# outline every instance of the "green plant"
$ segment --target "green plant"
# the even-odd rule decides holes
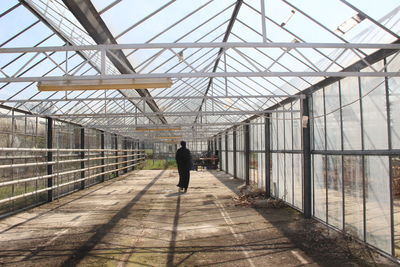
[[[145,170],[152,170],[171,169],[176,168],[176,164],[175,160],[169,160],[159,159],[155,160],[151,159],[147,159],[144,163],[142,168],[140,169]]]

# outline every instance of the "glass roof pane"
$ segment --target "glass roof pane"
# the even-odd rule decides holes
[[[172,42],[185,33],[198,26],[199,22],[203,22],[225,8],[226,6],[230,5],[235,1],[212,1],[206,0],[191,2],[180,0],[174,2],[146,20],[142,20],[164,5],[167,1],[142,1],[135,2],[141,8],[135,8],[133,13],[132,1],[123,1],[106,12],[102,14],[102,17],[114,35],[117,36],[124,31],[139,22],[144,21],[119,38],[118,43],[143,43],[153,39],[154,42]],[[225,16],[218,17],[212,22],[219,23],[229,17],[231,12],[226,12]],[[201,31],[194,34],[200,36],[201,32],[205,33],[211,29],[212,25],[206,25]],[[157,38],[156,36],[164,30],[168,30]],[[175,23],[183,20],[185,23]],[[191,36],[192,40],[197,37]],[[94,2],[95,7],[98,2]]]
[[[394,0],[370,1],[369,1],[347,0],[350,4],[356,7],[366,14],[376,20],[380,19],[384,16],[390,11],[394,9],[399,7],[399,2],[398,0]]]
[[[0,45],[3,47],[10,47],[5,42],[24,29],[28,27],[33,23],[38,20],[35,16],[24,7],[20,6],[15,9],[11,11],[11,12],[0,18]]]
[[[148,90],[153,97],[167,96],[171,99],[153,99],[162,112],[225,111],[250,111],[261,110],[276,104],[281,98],[268,99],[264,98],[217,98],[213,100],[187,97],[204,96],[245,95],[294,94],[320,81],[324,77],[248,77],[182,78],[174,77],[174,73],[193,74],[207,72],[248,72],[339,71],[378,49],[356,49],[352,51],[343,49],[279,48],[229,48],[224,55],[219,48],[187,48],[122,50],[136,72],[143,74],[153,73],[173,73],[173,87]],[[225,33],[237,1],[212,1],[208,0],[194,1],[163,1],[159,0],[149,1],[106,1],[92,0],[106,26],[118,43],[174,43],[184,43],[220,42],[229,35],[228,42],[262,42],[262,22],[260,1],[243,1],[230,34]],[[265,23],[268,42],[287,42],[296,43],[309,42],[390,43],[396,40],[400,31],[400,8],[397,0],[383,0],[379,2],[348,0],[356,9],[339,0],[325,2],[317,0],[265,0],[266,14]],[[137,99],[123,100],[122,97],[140,97],[139,92],[130,90],[59,92],[38,92],[35,83],[3,83],[1,89],[1,99],[23,100],[34,99],[45,102],[12,103],[8,105],[47,114],[80,113],[127,113],[128,117],[86,117],[73,118],[75,122],[107,125],[111,124],[160,123],[159,117],[134,117],[135,112],[152,112],[150,106]],[[0,43],[2,47],[39,46],[62,46],[67,42],[76,45],[96,44],[94,33],[87,30],[61,0],[48,1],[33,1],[27,2],[47,23],[41,21],[26,8],[22,4],[0,18]],[[99,75],[101,54],[86,50],[80,54],[73,52],[59,52],[16,54],[5,54],[0,57],[0,79],[9,76],[50,76],[61,77],[67,68],[74,75]],[[219,122],[236,123],[252,114],[218,115],[193,115],[187,116],[164,114],[169,123]],[[107,74],[119,75],[121,69],[113,65],[110,59],[106,58]],[[0,6],[0,14],[19,1],[4,1]],[[364,16],[363,12],[383,25],[380,25]],[[66,99],[62,101],[49,102],[45,99]],[[219,125],[216,129],[224,129],[230,125]],[[92,100],[80,101],[71,101],[75,98]],[[85,62],[89,57],[91,62]],[[61,34],[61,38],[54,33]]]
[[[19,3],[19,1],[17,0],[11,0],[7,1],[3,1],[2,5],[0,5],[0,14],[4,14],[3,13],[8,11],[10,9]]]

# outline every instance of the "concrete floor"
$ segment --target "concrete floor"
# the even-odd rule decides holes
[[[190,187],[186,194],[178,193],[176,185],[178,178],[176,169],[163,171],[138,171],[75,193],[53,202],[7,218],[0,221],[0,266],[11,266],[336,266],[335,257],[327,257],[323,255],[314,256],[300,238],[294,239],[286,233],[281,226],[303,221],[300,214],[288,208],[279,210],[261,210],[235,205],[232,199],[235,189],[242,183],[220,172],[192,171]],[[340,254],[340,266],[359,266],[359,259],[350,260]]]

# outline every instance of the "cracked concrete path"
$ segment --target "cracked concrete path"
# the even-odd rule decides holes
[[[58,200],[4,219],[0,221],[0,264],[6,266],[196,266],[328,266],[336,261],[323,256],[314,258],[286,234],[280,226],[302,220],[301,214],[289,209],[262,211],[247,207],[234,206],[232,198],[241,182],[221,172],[210,172],[206,171],[192,172],[189,190],[186,194],[179,193],[176,186],[178,175],[176,169],[159,171],[137,171],[75,193]],[[351,260],[341,259],[349,266],[354,266]]]

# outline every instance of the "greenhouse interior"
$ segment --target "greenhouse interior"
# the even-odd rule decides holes
[[[279,200],[306,219],[312,219],[345,236],[349,236],[394,262],[400,260],[400,6],[398,0],[366,1],[349,0],[307,1],[285,0],[203,0],[195,1],[173,0],[136,1],[122,0],[9,0],[0,2],[0,217],[6,219],[36,208],[41,207],[125,175],[139,171],[151,148],[153,159],[167,158],[173,160],[182,140],[186,141],[193,158],[212,156],[219,159],[213,172],[226,174],[243,184],[261,189],[267,198]]]

